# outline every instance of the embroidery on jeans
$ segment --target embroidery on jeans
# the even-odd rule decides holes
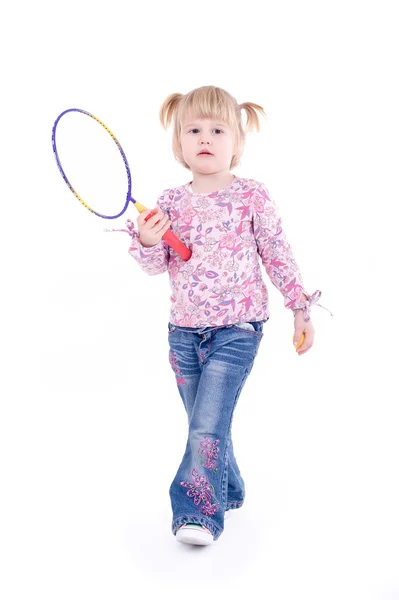
[[[218,459],[219,447],[217,447],[219,440],[212,441],[209,437],[205,436],[204,440],[200,444],[200,448],[198,451],[200,458],[201,464],[206,468],[216,473],[217,469],[216,464]]]
[[[185,384],[186,382],[184,378],[182,377],[180,369],[178,364],[176,352],[170,351],[169,354],[169,360],[173,370],[174,371],[176,376],[177,384]]]
[[[193,482],[183,481],[179,484],[188,489],[187,496],[194,499],[194,504],[198,506],[202,503],[198,511],[208,516],[213,516],[218,511],[219,507],[213,494],[215,490],[205,476],[199,474],[197,470],[194,467],[191,472]]]

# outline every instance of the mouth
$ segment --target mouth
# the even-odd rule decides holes
[[[198,152],[198,156],[213,156],[213,154],[207,151],[203,151],[199,153]]]

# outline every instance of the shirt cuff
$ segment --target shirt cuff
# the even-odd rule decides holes
[[[134,227],[134,223],[129,219],[125,221],[126,227],[126,229],[104,229],[105,232],[124,232],[129,234],[132,238],[136,237],[139,238],[139,231],[135,230]]]
[[[310,296],[304,292],[302,292],[308,299],[304,302],[297,302],[292,305],[291,308],[295,316],[301,310],[303,310],[304,320],[307,323],[310,319],[310,315],[311,307],[316,305],[328,311],[333,316],[331,312],[326,308],[317,302],[321,296],[321,290],[317,290]]]

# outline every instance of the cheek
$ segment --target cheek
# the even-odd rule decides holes
[[[224,152],[225,156],[234,154],[234,142],[233,140],[229,140],[223,144]]]
[[[181,149],[183,156],[186,156],[187,154],[187,144],[185,142],[181,142]]]
[[[189,139],[186,139],[181,142],[181,143],[183,154],[186,154],[192,152],[194,146],[193,141]]]

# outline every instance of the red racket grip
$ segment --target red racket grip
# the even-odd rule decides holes
[[[180,256],[184,261],[188,261],[191,257],[192,251],[184,245],[180,239],[169,229],[165,233],[161,238],[166,241],[170,247],[172,247]],[[153,210],[145,217],[145,221],[152,217],[158,211]]]

